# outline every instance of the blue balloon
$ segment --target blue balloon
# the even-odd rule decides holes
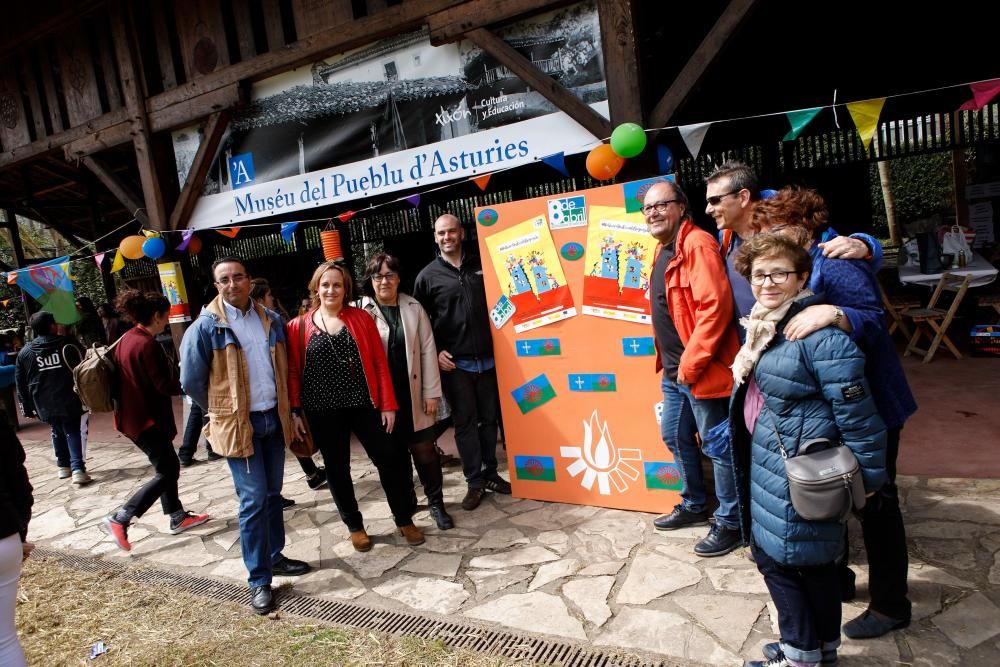
[[[154,260],[161,258],[166,253],[166,244],[160,237],[151,237],[142,243],[142,250],[145,256]]]
[[[673,152],[666,145],[659,144],[657,147],[657,156],[659,171],[660,174],[668,174],[673,172],[674,162]]]

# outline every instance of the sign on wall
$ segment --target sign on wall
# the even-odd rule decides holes
[[[187,322],[191,321],[190,308],[181,266],[179,262],[167,262],[157,264],[163,292],[170,302],[169,319],[170,324]]]
[[[478,235],[489,304],[518,298],[515,315],[492,332],[513,491],[518,497],[665,513],[679,501],[680,474],[659,434],[660,375],[655,371],[655,351],[649,318],[649,280],[656,243],[644,229],[640,235],[635,225],[642,215],[629,212],[628,195],[651,181],[614,185],[563,195],[574,207],[552,206],[550,198],[538,198],[491,206],[490,217],[477,208]],[[564,225],[563,211],[582,209],[586,214],[573,213],[574,224]],[[541,319],[583,305],[570,315]],[[556,282],[562,294],[555,300]]]
[[[397,36],[255,84],[252,105],[233,117],[189,224],[193,229],[230,225],[408,189],[530,163],[551,154],[584,152],[597,143],[593,136],[495,59],[469,41],[433,47],[426,31]],[[511,46],[605,117],[609,115],[596,2],[589,0],[510,25],[497,33]],[[182,184],[199,143],[197,132],[186,130],[174,134],[174,148]]]

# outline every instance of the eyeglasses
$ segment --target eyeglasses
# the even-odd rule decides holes
[[[721,202],[723,198],[736,194],[742,191],[742,189],[733,191],[719,195],[711,196],[706,198],[707,203],[713,207],[718,206]]]
[[[399,274],[396,272],[388,272],[386,273],[378,274],[374,274],[371,278],[373,282],[377,282],[390,281],[393,279],[397,278]]]
[[[226,286],[237,283],[241,283],[247,280],[247,276],[244,274],[236,274],[230,277],[225,277],[216,281],[217,284],[221,285]]]
[[[671,200],[665,200],[642,206],[641,211],[645,217],[652,215],[654,211],[658,213],[663,213],[667,210],[668,204],[675,203],[679,200],[673,199]]]
[[[762,286],[765,282],[769,277],[773,285],[778,285],[786,283],[790,275],[798,275],[799,272],[795,271],[774,271],[769,273],[755,273],[751,275],[750,280],[751,284],[755,286]]]

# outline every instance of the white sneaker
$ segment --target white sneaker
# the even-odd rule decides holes
[[[84,485],[90,483],[92,479],[85,470],[77,470],[72,472],[72,483],[79,485]]]
[[[70,478],[72,472],[69,467],[58,467],[58,479],[65,479]]]

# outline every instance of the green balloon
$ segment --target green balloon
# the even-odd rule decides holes
[[[631,158],[640,154],[646,146],[647,140],[646,134],[642,127],[635,123],[623,123],[614,130],[611,136],[610,144],[615,153],[621,157],[626,158]]]

